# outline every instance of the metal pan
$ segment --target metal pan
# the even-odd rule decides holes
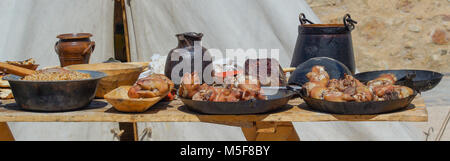
[[[263,91],[268,94],[267,96],[268,100],[253,100],[237,102],[219,102],[199,101],[195,101],[191,99],[180,98],[189,110],[205,114],[222,115],[235,115],[256,114],[260,114],[278,110],[286,105],[290,99],[294,96],[295,92],[291,90],[287,89],[280,88],[262,87]]]
[[[59,81],[31,81],[21,80],[21,76],[9,75],[3,79],[8,80],[17,104],[22,108],[26,110],[52,112],[57,112],[75,110],[87,106],[93,99],[95,95],[99,80],[107,75],[101,72],[77,70],[79,72],[91,74],[91,78],[81,80]]]
[[[407,98],[387,101],[382,101],[360,102],[333,102],[306,97],[306,90],[301,90],[300,97],[303,99],[310,109],[322,112],[334,114],[353,115],[367,115],[380,114],[392,112],[401,110],[406,108],[410,105],[413,100],[417,95],[417,92],[413,92],[415,93]]]
[[[423,92],[427,91],[432,89],[439,84],[443,77],[443,74],[431,71],[421,70],[383,70],[381,71],[377,71],[367,72],[361,73],[354,75],[354,77],[364,83],[377,78],[378,77],[382,74],[392,73],[393,74],[398,78],[400,79],[405,77],[408,75],[412,75],[416,76],[412,79],[412,82],[404,81],[399,81],[395,84],[407,86],[411,88],[416,91]]]

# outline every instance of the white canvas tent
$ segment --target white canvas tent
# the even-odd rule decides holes
[[[289,65],[297,36],[298,14],[303,11],[311,21],[320,22],[304,0],[191,0],[187,1],[173,0],[129,0],[127,4],[127,14],[129,27],[131,50],[131,57],[133,61],[148,61],[153,54],[165,55],[178,44],[174,34],[191,31],[204,33],[203,45],[209,48],[215,48],[223,50],[229,48],[251,48],[280,49],[280,61],[285,68]],[[101,62],[114,55],[113,40],[113,0],[100,0],[96,1],[84,0],[2,0],[0,4],[0,34],[5,36],[0,37],[0,61],[11,60],[20,60],[32,57],[43,66],[54,66],[60,64],[52,46],[57,41],[56,36],[61,33],[82,32],[88,32],[93,33],[97,46],[91,58],[92,63]],[[293,123],[302,140],[424,140],[424,135],[420,129],[409,123],[388,122],[376,123],[335,122],[331,123]],[[110,129],[118,128],[118,123],[8,123],[16,140],[117,140]],[[147,127],[152,129],[152,137],[141,137],[145,140],[245,140],[240,128],[206,123],[138,123],[138,129],[141,134]]]

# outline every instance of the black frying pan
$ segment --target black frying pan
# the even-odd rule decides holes
[[[262,87],[262,88],[268,99],[266,100],[254,100],[235,102],[219,102],[199,101],[195,101],[191,99],[180,98],[189,110],[205,114],[226,115],[234,115],[257,114],[266,113],[277,110],[284,107],[293,96],[296,93],[292,90],[275,87],[276,88],[266,87]]]
[[[393,74],[399,79],[405,78],[408,74],[413,75],[412,82],[404,81],[399,81],[398,80],[396,84],[410,87],[411,88],[416,91],[423,92],[427,91],[432,89],[439,84],[443,77],[443,74],[431,71],[421,70],[383,70],[381,71],[377,71],[367,72],[361,73],[354,75],[354,77],[364,83],[377,78],[378,77],[382,74],[392,73]]]
[[[407,98],[387,101],[382,101],[360,102],[333,102],[306,97],[306,90],[301,90],[300,96],[311,109],[327,113],[335,114],[352,115],[367,115],[387,113],[401,110],[409,106],[418,93],[414,92],[415,93]]]

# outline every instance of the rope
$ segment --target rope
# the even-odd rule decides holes
[[[149,128],[145,128],[142,133],[141,136],[140,141],[143,141],[145,137],[145,136],[149,135],[148,136],[150,139],[152,134],[152,130],[149,126]]]
[[[428,132],[424,132],[424,133],[426,136],[425,142],[426,141],[428,141],[428,139],[432,132],[434,132],[433,126],[432,128],[431,126],[428,130]]]
[[[447,126],[450,119],[450,111],[449,111],[442,125],[441,124],[441,128],[435,140],[435,141],[439,141],[441,140],[443,135],[445,132]]]
[[[123,130],[121,130],[117,128],[114,128],[109,131],[112,133],[113,133],[113,138],[118,138],[116,139],[120,140],[120,138],[125,131]]]

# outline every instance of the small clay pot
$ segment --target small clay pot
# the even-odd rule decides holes
[[[61,67],[64,67],[69,65],[80,64],[88,64],[92,52],[94,51],[95,47],[95,42],[90,40],[90,37],[92,37],[92,34],[88,33],[70,33],[68,34],[62,34],[57,36],[60,40],[56,42],[55,46],[55,50],[59,57],[60,61]]]

